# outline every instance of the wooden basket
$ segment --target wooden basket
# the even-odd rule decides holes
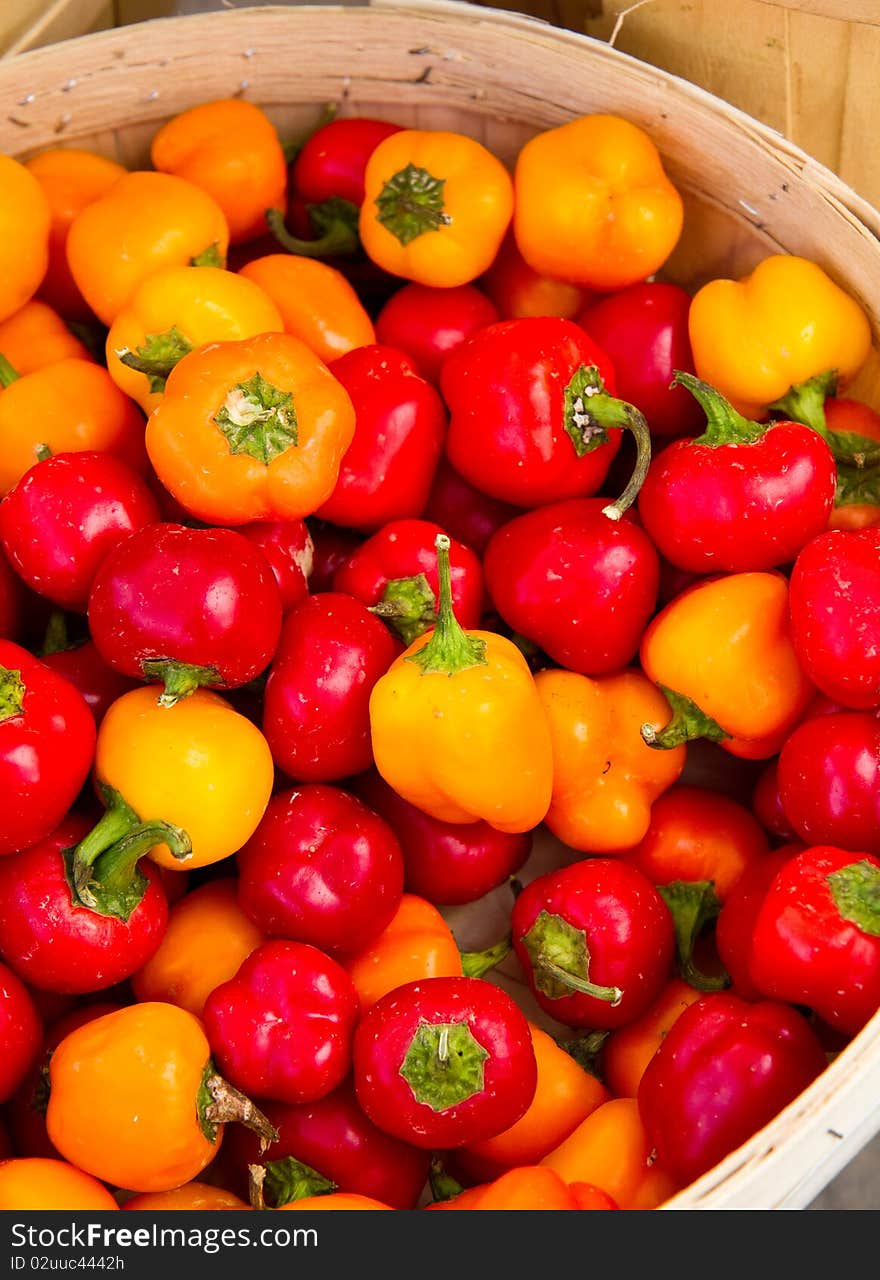
[[[342,114],[376,114],[410,125],[453,128],[473,134],[508,162],[529,135],[579,114],[605,110],[625,116],[650,131],[686,201],[685,233],[665,274],[691,288],[714,276],[744,273],[770,252],[789,251],[817,261],[866,308],[875,332],[875,348],[853,391],[880,409],[880,214],[823,167],[778,134],[693,85],[588,38],[506,12],[431,0],[403,5],[378,0],[358,7],[265,7],[154,21],[91,35],[0,62],[0,150],[21,157],[57,144],[88,145],[132,167],[148,164],[149,141],[162,120],[201,101],[240,94],[264,106],[284,136],[292,136],[316,120],[327,101],[340,103]],[[803,1208],[880,1127],[880,1013],[807,1091],[755,1137],[665,1206],[669,1208]],[[462,945],[474,946],[496,937],[503,899],[491,896],[487,905],[449,913]],[[559,850],[543,841],[528,870],[534,873]],[[513,968],[501,982],[517,982]]]

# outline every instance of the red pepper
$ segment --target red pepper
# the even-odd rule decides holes
[[[440,288],[410,282],[396,291],[383,306],[376,319],[376,331],[379,341],[407,353],[420,375],[435,385],[439,385],[442,367],[447,357],[470,335],[500,319],[496,305],[474,284]]]
[[[814,538],[798,555],[791,575],[790,596],[792,638],[797,656],[810,680],[831,699],[850,709],[865,710],[880,706],[880,527],[854,531],[832,530]]]
[[[404,859],[406,889],[437,905],[457,905],[475,901],[503,883],[523,865],[532,849],[532,832],[510,833],[500,831],[481,820],[471,823],[448,823],[432,817],[404,799],[373,768],[353,779],[351,784],[356,793],[387,822],[399,840]]]
[[[271,1101],[260,1107],[279,1135],[261,1154],[258,1138],[241,1125],[232,1126],[225,1143],[240,1171],[259,1161],[267,1162],[266,1190],[274,1201],[283,1200],[297,1171],[294,1162],[309,1167],[342,1191],[375,1198],[398,1209],[414,1209],[427,1181],[430,1157],[427,1152],[404,1143],[375,1126],[359,1106],[350,1080],[319,1100],[294,1106]]]
[[[312,593],[332,591],[333,576],[340,566],[364,540],[364,536],[351,529],[345,529],[311,516],[307,522],[313,545],[313,555],[311,571],[309,575],[309,588]]]
[[[177,839],[164,823],[145,823],[85,866],[82,878],[77,884],[70,856],[73,849],[88,833],[93,823],[78,814],[71,814],[46,838],[27,850],[0,860],[0,952],[24,980],[34,987],[57,992],[80,994],[102,990],[128,979],[152,957],[161,942],[167,924],[168,908],[159,869],[153,862],[138,860],[157,843],[170,839],[178,847]]]
[[[437,536],[445,532],[441,527],[426,520],[411,519],[390,522],[365,541],[337,570],[333,580],[333,590],[347,593],[371,607],[371,611],[387,619],[408,645],[435,625],[438,606],[439,584],[435,544]],[[463,629],[473,629],[479,625],[483,603],[483,575],[479,560],[470,548],[452,539],[449,554],[452,601],[455,616]]]
[[[568,669],[588,676],[614,673],[633,659],[657,601],[659,562],[653,545],[641,528],[628,517],[615,522],[603,515],[603,499],[575,499],[548,505],[514,518],[494,533],[485,552],[484,567],[487,589],[500,616],[517,632],[540,646],[553,660]]]
[[[652,434],[667,437],[695,434],[703,421],[699,406],[683,387],[670,385],[676,372],[696,373],[687,329],[691,298],[684,289],[672,283],[651,282],[634,284],[593,301],[576,317],[577,321],[608,355],[614,365],[618,396],[637,405],[647,419]]]
[[[75,687],[25,650],[11,641],[0,641],[0,793],[4,800],[0,816],[0,854],[13,853],[30,847],[50,834],[66,814],[86,780],[93,761],[96,739],[95,723],[88,706]]]
[[[29,469],[0,504],[0,539],[12,566],[28,586],[61,607],[82,612],[87,608],[90,589],[97,571],[110,552],[130,534],[160,520],[158,506],[145,481],[125,463],[107,453],[89,451],[48,456]]]
[[[766,996],[811,1007],[827,1024],[849,1036],[855,1035],[880,1007],[880,860],[870,855],[822,845],[805,849],[790,859],[775,877],[760,908],[753,935],[750,966],[751,980]]]
[[[267,935],[297,940],[333,953],[358,951],[372,942],[390,922],[399,906],[403,890],[404,865],[400,845],[390,826],[365,803],[338,788],[317,784],[274,794],[254,835],[237,855],[239,874],[239,900],[247,916]]]
[[[306,203],[318,204],[332,198],[344,199],[359,207],[364,201],[364,173],[369,157],[383,139],[400,130],[402,126],[387,121],[366,117],[329,120],[315,130],[303,143],[296,156],[291,169],[291,188]]]
[[[260,548],[268,561],[277,583],[281,598],[282,610],[284,614],[307,597],[309,592],[310,580],[314,557],[314,545],[308,528],[303,520],[256,522],[237,526],[235,531],[247,538]]]
[[[465,479],[487,494],[520,507],[535,507],[567,498],[589,496],[600,490],[620,442],[620,421],[608,432],[591,418],[591,402],[599,385],[614,394],[614,371],[606,354],[575,323],[554,316],[504,321],[478,331],[461,344],[444,363],[441,388],[451,414],[446,448],[450,462]],[[597,367],[599,381],[587,372]]]
[[[117,672],[104,661],[93,641],[88,640],[81,644],[42,653],[42,663],[71,683],[82,696],[98,725],[115,700],[135,687],[138,682]]]
[[[444,441],[447,413],[438,393],[416,370],[407,354],[391,345],[361,346],[332,362],[331,371],[350,396],[357,417],[354,438],[342,460],[335,490],[315,514],[326,521],[371,532],[394,520],[421,517]]]
[[[246,684],[268,667],[277,646],[281,625],[281,596],[266,558],[252,542],[231,529],[207,528],[193,529],[163,522],[149,526],[125,539],[104,561],[93,583],[88,612],[91,634],[102,656],[114,669],[132,677],[166,684],[160,703],[169,707],[202,685],[222,690]]]
[[[4,964],[0,964],[0,1042],[4,1046],[0,1060],[0,1103],[5,1102],[16,1092],[39,1054],[43,1037],[41,1020],[28,990],[14,972]]]
[[[761,1000],[762,994],[750,979],[750,965],[754,929],[760,907],[777,873],[793,855],[802,849],[802,844],[783,845],[755,859],[747,869],[727,899],[723,902],[715,924],[715,943],[719,957],[731,981],[733,993],[749,1001]]]
[[[671,1027],[645,1071],[638,1093],[639,1112],[661,1165],[686,1184],[701,1176],[765,1125],[824,1070],[827,1058],[815,1033],[802,1015],[787,1005],[769,1001],[750,1004],[729,993],[708,993],[684,1010]]]
[[[12,569],[4,552],[0,548],[0,639],[17,639],[20,629],[22,617],[24,595],[20,581]]]
[[[362,602],[340,592],[322,592],[307,599],[287,615],[268,675],[263,706],[263,730],[276,764],[290,777],[305,782],[326,782],[341,779],[367,768],[373,761],[369,716],[369,699],[373,686],[401,651],[401,645]]]
[[[768,834],[782,841],[790,841],[796,839],[796,833],[785,813],[779,791],[778,770],[778,757],[770,760],[761,771],[754,785],[751,797],[751,805],[753,813]]]
[[[638,510],[645,527],[661,554],[676,566],[697,573],[762,571],[789,563],[808,542],[826,528],[833,505],[837,476],[835,461],[826,442],[810,428],[794,422],[755,423],[743,418],[715,389],[689,374],[677,373],[676,383],[688,388],[706,412],[706,428],[700,437],[675,440],[653,459],[639,494]]]
[[[784,744],[778,760],[779,793],[784,813],[799,838],[809,845],[827,844],[880,856],[880,721],[874,713],[842,711],[813,717],[796,727]]]
[[[249,1096],[293,1103],[309,1102],[328,1094],[342,1082],[351,1068],[351,1042],[358,1011],[358,997],[351,979],[339,964],[313,946],[291,941],[269,941],[258,947],[242,964],[234,978],[214,989],[205,1002],[203,1019],[212,1054],[224,1077]]]
[[[610,1029],[630,1023],[648,1008],[671,976],[674,954],[674,935],[672,915],[655,887],[638,869],[612,858],[591,857],[533,879],[518,896],[510,916],[514,947],[538,1004],[555,1019],[570,1026]]]
[[[510,1127],[527,1111],[537,1085],[537,1066],[527,1019],[513,999],[499,988],[478,977],[437,977],[404,984],[379,999],[362,1017],[354,1039],[354,1080],[358,1101],[372,1121],[387,1132],[417,1147],[448,1149],[487,1139]]]
[[[450,536],[465,544],[482,557],[493,533],[503,524],[518,514],[518,508],[490,497],[474,487],[454,470],[444,454],[439,461],[423,516],[427,520],[433,521],[448,531]]]

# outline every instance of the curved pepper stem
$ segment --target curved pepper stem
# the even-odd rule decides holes
[[[259,1136],[261,1155],[271,1143],[279,1140],[279,1132],[250,1099],[218,1074],[214,1063],[209,1059],[205,1066],[198,1095],[196,1108],[200,1128],[208,1141],[213,1143],[217,1140],[219,1126],[234,1122],[241,1123]]]
[[[76,846],[64,851],[65,867],[72,894],[80,905],[97,913],[127,921],[145,894],[149,882],[138,867],[139,859],[159,844],[165,844],[176,859],[185,862],[192,854],[192,845],[188,834],[180,828],[163,820],[142,821],[119,793],[108,787],[101,787],[107,809],[95,826]]]
[[[712,881],[692,882],[676,881],[657,887],[672,916],[675,935],[677,968],[682,979],[698,991],[710,992],[723,990],[730,985],[730,977],[723,971],[715,975],[704,974],[695,965],[693,953],[695,944],[704,927],[718,917],[721,906]]]
[[[308,206],[310,217],[315,227],[321,234],[315,240],[305,240],[291,234],[285,225],[283,212],[275,207],[266,210],[265,217],[271,233],[284,250],[293,255],[311,258],[352,255],[359,249],[360,242],[357,230],[359,211],[356,205],[341,198],[335,197],[318,204]]]
[[[426,644],[415,653],[406,655],[405,660],[414,663],[421,668],[421,674],[440,673],[450,676],[474,666],[487,665],[485,641],[477,636],[469,635],[459,624],[453,611],[449,560],[450,540],[446,534],[438,534],[435,539],[439,584],[439,600],[436,624]]]
[[[675,371],[671,387],[682,386],[697,400],[706,415],[707,423],[704,432],[690,443],[711,447],[739,443],[754,443],[764,435],[769,425],[752,421],[739,414],[720,392],[708,383],[685,371]]]
[[[144,343],[133,350],[126,347],[116,348],[115,354],[122,364],[147,377],[150,393],[163,393],[169,375],[183,357],[193,351],[193,345],[176,325],[172,325],[167,331],[145,335]]]
[[[248,1165],[251,1207],[261,1209],[272,1208],[276,1209],[301,1199],[330,1194],[338,1190],[338,1184],[327,1178],[316,1170],[291,1156],[260,1165]]]
[[[614,1007],[620,1004],[624,993],[618,986],[606,986],[593,983],[589,977],[590,959],[585,930],[577,928],[563,917],[542,909],[522,940],[531,962],[536,988],[551,999],[563,998],[574,992],[593,997]]]
[[[787,421],[797,422],[808,426],[827,439],[828,429],[824,405],[826,399],[836,395],[838,384],[838,374],[836,370],[827,370],[797,384],[792,385],[784,395],[767,407],[771,413]]]
[[[462,1192],[463,1187],[452,1175],[447,1172],[439,1156],[435,1154],[431,1159],[429,1171],[429,1185],[433,1202],[436,1203],[450,1200]]]
[[[612,396],[605,390],[598,367],[581,365],[576,371],[564,391],[565,429],[572,441],[577,456],[581,457],[608,442],[610,429],[628,429],[636,440],[637,456],[633,473],[622,494],[614,501],[603,508],[602,514],[614,521],[619,520],[636,499],[647,474],[651,459],[651,439],[648,424],[640,410],[633,405]]]
[[[464,976],[479,978],[502,962],[512,950],[512,939],[509,935],[490,947],[480,951],[466,952],[460,952],[462,964],[462,972]]]
[[[390,580],[386,585],[381,602],[369,607],[369,611],[386,622],[408,646],[436,624],[436,599],[425,575],[421,573],[410,577]]]
[[[215,667],[201,666],[168,659],[148,660],[141,663],[141,669],[146,680],[164,683],[164,690],[157,700],[159,707],[170,708],[200,688],[214,686],[221,682],[220,674]]]
[[[715,742],[722,742],[732,736],[716,721],[704,713],[696,703],[686,696],[658,682],[658,687],[670,705],[672,715],[667,725],[659,731],[650,723],[643,724],[640,729],[641,736],[646,745],[655,749],[668,750],[699,738],[705,738]]]
[[[4,355],[0,352],[0,387],[7,388],[13,381],[18,380],[21,376],[15,369]]]

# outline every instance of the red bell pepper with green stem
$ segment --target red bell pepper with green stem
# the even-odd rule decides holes
[[[494,533],[486,549],[483,565],[488,592],[500,616],[519,634],[539,645],[551,659],[568,669],[588,676],[614,673],[632,660],[657,602],[659,563],[653,544],[640,527],[630,519],[610,520],[603,512],[603,499],[564,500],[517,516]]]
[[[706,413],[706,426],[700,437],[675,440],[653,459],[639,494],[638,511],[646,530],[662,555],[674,565],[694,573],[763,571],[791,562],[805,545],[827,527],[834,500],[837,471],[830,448],[811,428],[792,422],[759,423],[746,420],[711,386],[690,374],[677,371],[674,382],[690,391]]]
[[[407,355],[391,346],[372,344],[357,348],[331,363],[332,373],[348,393],[355,408],[356,424],[354,437],[341,462],[336,487],[315,515],[332,523],[372,532],[392,521],[422,516],[446,432],[446,410],[435,388],[418,374]]]
[[[809,845],[827,844],[880,856],[880,722],[872,712],[842,711],[809,718],[796,727],[783,745],[778,762],[779,795],[784,813],[799,838]]]
[[[675,944],[672,915],[657,890],[639,870],[613,858],[592,857],[535,878],[518,894],[510,917],[514,947],[538,1004],[552,1017],[569,1026],[609,1030],[633,1021],[651,1004],[672,974]]]
[[[333,581],[334,591],[347,593],[369,606],[373,612],[387,621],[408,645],[435,625],[438,606],[439,582],[435,541],[445,531],[428,520],[410,519],[390,522],[367,539],[336,571]],[[470,629],[479,625],[483,604],[483,574],[479,559],[471,549],[460,542],[450,539],[449,557],[452,604],[456,618],[463,628]]]
[[[331,782],[368,769],[373,759],[369,718],[369,699],[373,687],[402,649],[402,645],[362,602],[342,592],[325,592],[310,596],[286,616],[275,656],[270,666],[264,695],[262,727],[276,764],[288,776],[303,782]]]
[[[706,994],[683,1011],[670,1028],[643,1075],[638,1094],[639,1111],[660,1164],[687,1185],[752,1136],[807,1087],[827,1066],[824,1050],[805,1017],[789,1006],[772,1000],[750,1004],[727,992]]]
[[[234,978],[214,989],[205,1001],[203,1020],[213,1056],[225,1078],[249,1096],[291,1103],[304,1103],[323,1097],[341,1084],[351,1069],[351,1042],[358,1014],[358,997],[349,975],[338,963],[313,946],[297,942],[276,940],[263,943],[243,962]]]
[[[440,288],[410,282],[396,291],[381,309],[376,319],[376,331],[379,341],[399,349],[408,355],[417,371],[432,384],[439,385],[442,367],[448,356],[471,334],[501,320],[496,305],[474,284]]]
[[[0,795],[4,796],[0,820],[0,855],[24,850],[49,835],[67,813],[88,777],[95,751],[96,726],[88,705],[73,685],[12,641],[0,641]]]
[[[354,1082],[358,1101],[374,1124],[398,1138],[420,1148],[448,1149],[487,1139],[510,1127],[523,1115],[534,1097],[537,1081],[537,1067],[528,1022],[514,1000],[501,989],[478,977],[436,977],[401,985],[378,1000],[361,1019],[354,1038]]]
[[[825,844],[807,848],[789,859],[774,878],[758,912],[752,939],[749,971],[752,982],[765,996],[809,1007],[830,1026],[848,1036],[856,1035],[880,1006],[880,859],[865,853],[853,852]]]
[[[139,859],[161,839],[186,849],[166,823],[146,824],[105,850],[95,841],[96,857],[88,846],[79,855],[88,864],[81,889],[75,884],[72,860],[73,848],[86,837],[92,823],[78,814],[69,814],[49,837],[27,850],[0,861],[0,954],[31,987],[55,992],[84,994],[106,989],[129,978],[147,962],[158,948],[167,926],[168,907],[158,866]]]
[[[398,909],[403,891],[404,865],[400,844],[388,823],[359,799],[335,787],[316,784],[274,794],[255,833],[237,855],[239,901],[245,912],[266,935],[308,943],[332,954],[356,952],[369,944],[385,929]]]
[[[93,582],[87,613],[92,636],[105,662],[124,675],[166,685],[159,704],[168,708],[203,685],[222,690],[244,685],[264,671],[275,653],[281,629],[281,600],[278,586],[264,554],[252,542],[231,529],[209,528],[194,529],[171,523],[153,524],[131,535],[104,560]]]

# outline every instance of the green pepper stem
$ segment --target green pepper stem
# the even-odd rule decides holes
[[[216,668],[199,666],[172,660],[145,660],[141,665],[144,677],[151,681],[160,681],[164,683],[164,690],[157,699],[158,706],[169,709],[201,687],[209,687],[220,683],[220,675]]]
[[[448,1201],[459,1194],[464,1189],[459,1182],[447,1172],[439,1156],[432,1155],[429,1171],[429,1185],[433,1203]]]
[[[5,356],[0,353],[0,387],[5,389],[14,381],[19,379],[21,375],[14,368]]]
[[[648,423],[639,408],[607,393],[598,366],[579,365],[564,390],[564,428],[572,442],[577,458],[582,457],[609,442],[609,429],[624,429],[630,431],[636,441],[637,455],[633,473],[622,494],[615,500],[603,508],[602,514],[614,521],[619,520],[636,499],[647,474],[651,459],[651,438]]]
[[[508,935],[492,946],[480,951],[461,951],[462,971],[464,976],[471,977],[481,977],[502,962],[512,950],[512,936]]]
[[[793,386],[784,395],[768,406],[770,412],[788,421],[801,423],[810,427],[827,439],[828,428],[824,405],[827,398],[835,396],[837,391],[838,375],[836,370],[827,370]]]
[[[451,676],[474,666],[487,665],[485,641],[479,637],[470,635],[462,629],[455,616],[452,601],[449,555],[451,542],[448,536],[441,533],[435,538],[439,586],[439,600],[436,625],[425,645],[415,653],[407,655],[405,659],[421,667],[422,674],[441,673]]]
[[[98,856],[93,865],[93,879],[99,883],[102,889],[114,893],[123,891],[128,887],[139,859],[156,846],[162,844],[167,845],[173,857],[181,861],[188,860],[192,855],[191,839],[182,829],[164,821],[159,820],[151,823],[141,823]]]
[[[0,666],[0,721],[13,718],[23,713],[23,702],[26,691],[26,687],[21,677],[21,671]]]
[[[340,216],[328,218],[322,235],[314,240],[304,240],[291,234],[286,227],[282,211],[276,208],[270,208],[265,212],[266,221],[272,234],[282,248],[292,255],[314,258],[329,256],[340,256],[353,254],[359,247],[359,238],[356,230],[352,224]]]
[[[749,420],[737,412],[725,397],[712,385],[685,371],[675,370],[671,386],[682,386],[695,398],[706,415],[707,423],[703,433],[691,443],[712,447],[716,447],[726,444],[753,443],[760,439],[768,429],[767,425]]]
[[[546,958],[542,958],[535,966],[570,990],[587,995],[608,1003],[613,1007],[619,1005],[623,997],[623,992],[619,987],[603,986],[595,984],[574,974]]]

